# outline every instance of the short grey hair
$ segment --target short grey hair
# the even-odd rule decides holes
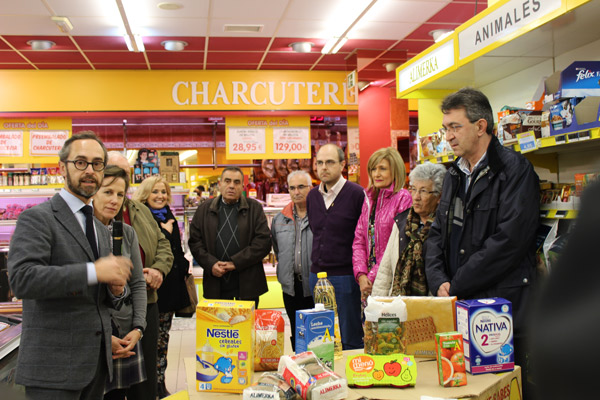
[[[436,192],[441,194],[444,177],[447,171],[445,166],[441,164],[425,163],[417,166],[411,171],[409,175],[409,179],[411,182],[415,180],[421,181],[425,181],[429,180],[433,182],[433,188]]]
[[[296,176],[304,176],[309,187],[312,187],[312,177],[306,171],[302,170],[298,170],[291,172],[287,177],[287,181],[288,185],[289,185],[292,178]]]

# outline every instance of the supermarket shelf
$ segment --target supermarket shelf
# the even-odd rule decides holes
[[[61,190],[64,186],[63,184],[53,184],[55,185],[32,186],[24,186],[0,187],[0,197],[51,197],[55,194]]]
[[[419,165],[420,164],[427,163],[427,162],[437,164],[445,163],[454,161],[455,157],[454,158],[454,154],[448,154],[446,155],[440,156],[426,157],[418,160]]]
[[[577,217],[578,211],[576,210],[540,210],[540,217],[542,218],[553,219],[574,219]]]
[[[528,68],[549,60],[553,60],[557,54],[563,54],[575,48],[600,40],[600,29],[598,29],[598,15],[600,15],[600,1],[590,1],[512,40],[463,65],[459,66],[456,70],[422,85],[418,85],[412,90],[455,90],[465,86],[481,87],[508,77]]]
[[[592,129],[584,130],[537,139],[538,150],[529,152],[535,154],[560,153],[576,151],[583,149],[590,150],[600,146],[600,128],[596,128]],[[516,144],[512,146],[515,151],[519,151],[519,146]]]

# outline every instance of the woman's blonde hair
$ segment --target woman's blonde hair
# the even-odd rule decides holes
[[[146,202],[154,187],[158,183],[163,183],[165,186],[167,194],[167,204],[171,204],[172,198],[170,185],[165,179],[158,175],[157,175],[146,178],[142,181],[140,185],[134,193],[132,199],[144,203]]]
[[[406,171],[404,162],[398,150],[392,147],[385,147],[387,148],[382,148],[374,152],[369,159],[367,169],[369,180],[369,185],[367,189],[377,190],[374,186],[371,174],[371,172],[382,160],[386,160],[390,163],[390,168],[393,180],[393,192],[396,193],[402,189],[406,180]]]

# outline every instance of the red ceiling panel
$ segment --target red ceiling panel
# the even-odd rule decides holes
[[[207,62],[212,64],[217,63],[259,63],[264,53],[260,52],[209,52],[208,55]]]
[[[261,67],[262,70],[309,70],[309,69],[312,65],[313,64],[298,65],[300,64],[263,64]]]
[[[269,43],[270,38],[250,38],[228,37],[211,37],[209,41],[209,51],[221,50],[228,51],[264,51]]]
[[[41,70],[48,69],[63,69],[67,70],[72,69],[80,69],[84,70],[88,69],[92,69],[90,65],[86,63],[69,63],[65,64],[59,63],[55,63],[49,64],[40,63],[35,65]]]
[[[0,50],[8,50],[12,51],[12,50],[4,41],[0,40]]]
[[[437,29],[448,29],[453,30],[459,25],[452,24],[428,23],[422,25],[405,38],[410,41],[411,39],[418,40],[426,40],[430,42],[430,44],[434,44],[433,37],[428,33]]]
[[[144,63],[126,64],[105,63],[107,64],[98,63],[94,63],[94,67],[99,70],[103,70],[126,69],[130,70],[131,69],[139,69],[146,70],[148,69],[146,64]]]
[[[471,18],[477,13],[479,13],[487,8],[487,2],[480,1],[476,2],[454,1],[446,6],[431,18],[428,22],[447,23],[454,23],[459,25]]]
[[[354,39],[349,39],[344,45],[339,52],[350,52],[356,49],[386,49],[397,41],[394,40],[376,40]]]
[[[156,51],[151,52],[147,52],[148,59],[150,63],[204,63],[204,52],[176,52],[164,51],[160,52]]]
[[[258,64],[221,64],[215,63],[217,64],[207,64],[207,69],[214,70],[256,70]]]
[[[82,55],[79,51],[60,51],[62,52],[54,51],[22,51],[22,54],[29,59],[32,63],[86,63],[86,61]]]
[[[319,64],[312,70],[320,70],[343,71],[347,71],[347,70],[344,66],[332,65],[323,65]]]
[[[320,63],[332,65],[337,64],[343,65],[347,64],[347,60],[345,59],[349,56],[348,55],[347,53],[335,53],[337,54],[326,55],[321,59]]]
[[[0,63],[21,63],[26,62],[19,54],[13,51],[0,51]]]
[[[273,63],[284,64],[296,63],[299,64],[312,64],[317,61],[321,54],[319,53],[282,53],[284,52],[275,53],[269,52],[266,57],[264,61],[266,63],[275,64]]]
[[[72,50],[77,51],[77,49],[70,39],[65,36],[39,36],[3,36],[8,42],[18,50],[31,50],[31,46],[27,44],[28,41],[33,40],[47,40],[57,43],[51,50]]]
[[[90,51],[85,53],[86,55],[92,63],[145,63],[143,53],[138,53],[126,51],[114,52],[104,52]]]
[[[150,67],[154,70],[203,70],[203,63],[178,64],[168,63],[153,63]]]
[[[429,41],[415,40],[404,40],[394,47],[398,49],[406,50],[408,54],[417,54],[421,52],[426,49],[433,44],[433,40]]]
[[[20,69],[18,70],[27,69],[34,69],[34,67],[27,63],[18,63],[4,64],[0,63],[0,69]]]
[[[128,51],[124,38],[121,36],[106,36],[102,37],[92,36],[79,36],[75,38],[75,39],[80,48],[85,51],[87,50],[116,51]]]

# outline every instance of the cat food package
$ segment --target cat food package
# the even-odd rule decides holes
[[[405,337],[405,323],[407,319],[407,310],[406,305],[400,297],[377,297],[369,296],[367,300],[367,306],[364,311],[365,316],[364,331],[364,349],[365,353],[373,355],[387,355],[392,354],[405,353],[406,346]]]
[[[255,371],[262,371],[277,370],[280,358],[284,353],[284,331],[285,323],[281,312],[276,310],[255,310],[255,322],[254,326],[255,330],[255,360],[254,365]]]
[[[282,356],[279,365],[278,372],[298,394],[304,400],[340,400],[348,397],[348,387],[346,379],[341,377],[324,365],[313,352],[309,351],[292,356]]]
[[[383,355],[377,355],[360,354],[356,355],[348,356],[346,363],[346,378],[349,386],[362,388],[371,387],[395,387],[402,388],[415,386],[417,377],[417,367],[413,356],[403,354]]]

